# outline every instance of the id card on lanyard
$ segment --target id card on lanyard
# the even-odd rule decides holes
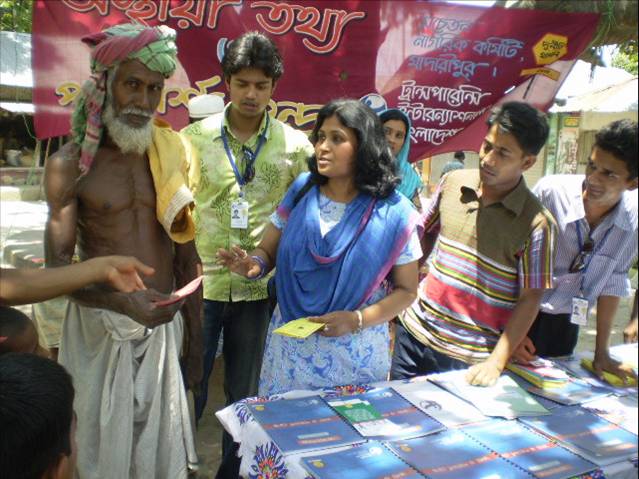
[[[585,281],[586,273],[593,258],[603,246],[612,228],[612,225],[606,232],[596,247],[585,261],[584,266],[580,272],[581,277],[580,282],[580,290],[579,295],[572,298],[572,306],[570,319],[571,323],[581,326],[585,326],[587,323],[589,307],[589,302],[587,298],[587,293],[585,287]],[[581,255],[584,247],[584,243],[581,232],[580,224],[578,221],[576,225],[579,250]]]
[[[243,146],[245,165],[245,171],[243,175],[240,175],[236,160],[230,148],[226,130],[223,124],[221,126],[221,135],[228,160],[233,170],[236,181],[240,189],[239,199],[231,202],[230,214],[231,228],[236,229],[247,229],[249,225],[249,204],[245,197],[245,193],[244,189],[245,185],[253,179],[255,172],[255,162],[266,140],[266,134],[269,124],[269,117],[266,113],[266,123],[263,131],[258,138],[257,146],[254,152],[247,147]]]

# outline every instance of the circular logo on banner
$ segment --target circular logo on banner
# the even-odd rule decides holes
[[[370,93],[360,98],[360,101],[370,107],[376,114],[380,114],[383,111],[387,109],[387,104],[385,99],[380,95],[376,93]]]

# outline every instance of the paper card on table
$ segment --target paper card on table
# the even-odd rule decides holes
[[[540,434],[529,429],[517,421],[495,419],[481,424],[464,427],[460,430],[482,444],[488,447],[517,466],[527,471],[534,477],[540,477],[546,479],[566,479],[576,477],[597,469],[596,465],[584,459]]]
[[[284,336],[302,339],[309,337],[310,335],[323,328],[325,324],[312,322],[307,318],[301,318],[289,322],[273,331],[273,332]]]
[[[361,436],[318,396],[310,396],[305,398],[291,399],[283,399],[248,405],[253,416],[275,442],[283,454],[305,451],[309,451],[364,442]]]
[[[393,387],[396,391],[410,402],[426,413],[449,428],[465,424],[488,420],[487,416],[481,413],[477,408],[458,398],[451,393],[429,382],[423,381],[394,385]]]
[[[604,466],[636,457],[638,449],[637,442],[637,436],[614,424],[603,419],[580,406],[564,406],[552,410],[552,414],[535,418],[522,418],[520,421],[550,437],[555,438],[567,447],[592,462],[600,466]]]
[[[403,440],[390,441],[385,444],[398,456],[427,477],[433,479],[460,479],[479,478],[502,479],[531,479],[530,474],[501,457],[491,450],[463,433],[458,429],[448,429],[438,433],[422,437]]]
[[[490,387],[472,386],[467,382],[466,377],[467,370],[456,370],[429,376],[429,380],[449,391],[478,408],[484,415],[491,416],[504,417],[510,419],[523,416],[534,416],[548,413],[548,410],[541,405],[512,378],[506,375],[501,375],[496,384]]]
[[[363,445],[334,453],[305,457],[301,459],[303,466],[317,479],[376,479],[386,479],[391,478],[416,479],[424,477],[409,466],[386,448],[381,442],[371,441]]]
[[[164,300],[153,303],[157,306],[165,306],[173,304],[193,293],[197,290],[203,280],[203,276],[201,275],[190,282],[186,285],[180,289],[172,293],[171,298]]]
[[[366,403],[377,414],[370,414],[365,418],[363,414],[358,415],[344,416],[360,434],[368,438],[381,440],[386,439],[395,439],[425,435],[443,429],[442,425],[410,403],[391,388],[382,388],[350,396],[346,399],[329,399],[328,403],[342,414],[338,408],[348,401],[358,401]],[[380,418],[373,418],[379,413]]]

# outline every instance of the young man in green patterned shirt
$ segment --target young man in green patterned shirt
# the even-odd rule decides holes
[[[221,330],[224,338],[225,388],[227,404],[256,395],[266,334],[270,318],[266,288],[267,278],[250,281],[216,264],[217,249],[229,249],[233,244],[251,252],[258,244],[270,216],[293,181],[306,167],[306,160],[313,152],[313,148],[305,134],[269,116],[266,111],[278,80],[283,72],[282,60],[275,44],[263,34],[250,32],[232,41],[221,65],[230,101],[224,112],[187,126],[182,132],[192,145],[199,168],[195,166],[196,195],[196,245],[202,260],[204,276],[204,374],[200,392],[196,398],[196,418],[200,418],[206,405],[208,380],[211,373]],[[223,442],[223,462],[218,476],[233,475],[227,468],[235,469],[232,438],[226,433]]]

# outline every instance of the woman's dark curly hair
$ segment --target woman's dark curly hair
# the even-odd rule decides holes
[[[391,195],[400,180],[396,174],[395,160],[385,138],[382,125],[377,115],[369,107],[357,100],[351,99],[337,99],[328,103],[319,111],[316,122],[310,137],[311,142],[315,145],[318,138],[318,133],[324,122],[329,117],[336,116],[343,126],[351,129],[355,134],[358,142],[356,154],[354,183],[358,191],[366,193],[377,198],[385,198]],[[320,185],[327,184],[328,178],[318,173],[316,154],[308,158],[308,166],[311,173],[311,182]]]

